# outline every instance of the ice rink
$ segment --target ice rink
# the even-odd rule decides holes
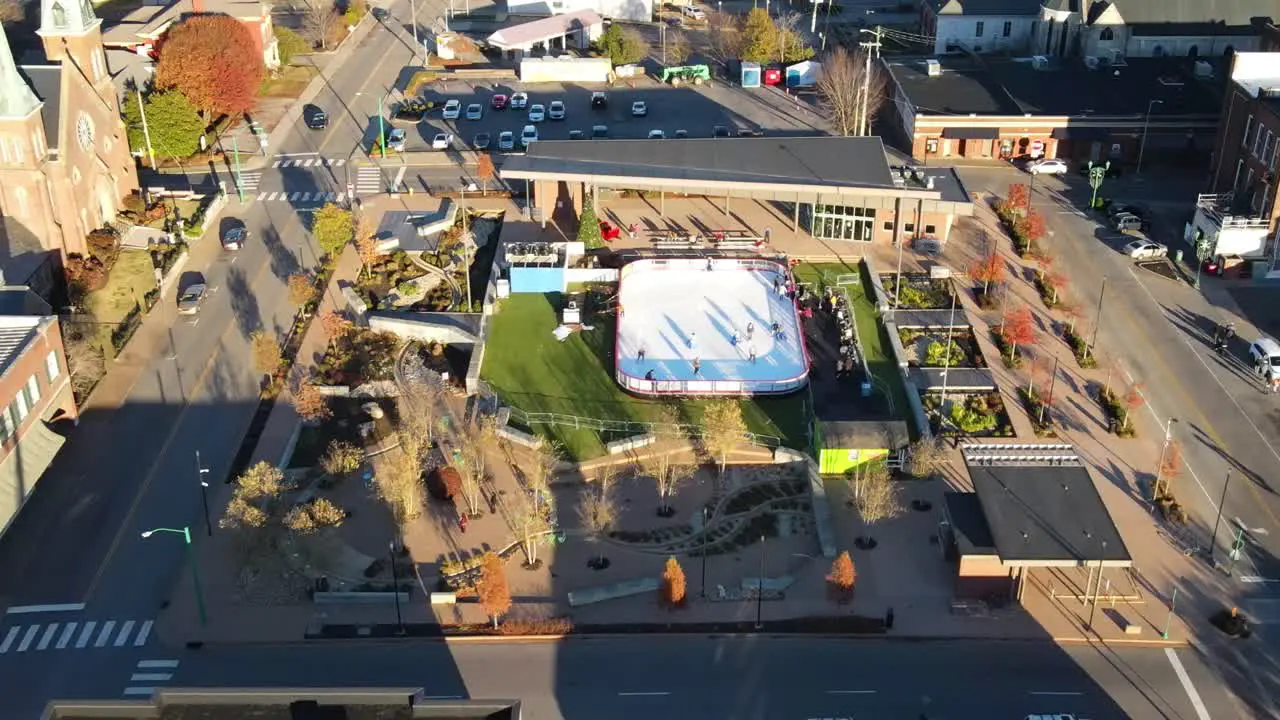
[[[618,296],[620,311],[616,344],[616,361],[619,383],[639,393],[780,393],[802,388],[807,379],[808,363],[795,302],[775,289],[786,284],[786,268],[770,261],[726,259],[656,259],[635,261],[624,268]]]

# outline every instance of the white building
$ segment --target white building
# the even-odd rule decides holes
[[[537,49],[550,53],[572,49],[586,50],[603,32],[603,18],[593,10],[581,10],[576,12],[555,15],[503,28],[491,34],[486,40],[489,45],[505,51],[511,59],[519,59]]]
[[[541,16],[557,15],[589,10],[594,11],[604,18],[642,22],[653,21],[654,0],[508,0],[507,7],[509,14],[516,16],[522,15]]]
[[[1217,2],[1173,2],[1169,0],[926,0],[922,6],[923,34],[935,36],[934,54],[1008,52],[1061,57],[1084,56],[1113,60],[1126,57],[1194,56],[1206,57],[1256,49],[1260,43],[1255,18],[1274,18],[1280,14],[1280,5],[1274,0],[1221,0]]]

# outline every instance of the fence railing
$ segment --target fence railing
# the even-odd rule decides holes
[[[652,433],[660,437],[699,438],[704,435],[703,427],[692,424],[665,424],[641,421],[610,420],[553,413],[530,413],[510,406],[509,410],[511,420],[526,427],[532,428],[538,425],[564,426],[603,432],[622,434],[633,434]],[[776,436],[747,432],[743,436],[744,441],[763,447],[776,448],[781,446],[781,439]]]

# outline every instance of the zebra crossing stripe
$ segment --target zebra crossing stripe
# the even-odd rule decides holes
[[[144,660],[137,663],[136,668],[141,669],[177,668],[179,664],[179,660]]]
[[[258,202],[259,201],[264,201],[269,194],[270,193],[263,191],[265,192],[260,192],[257,197]]]
[[[283,166],[285,161],[276,160],[273,165],[273,168],[279,168]]]
[[[3,642],[0,642],[0,654],[7,653],[20,629],[19,625],[11,628],[4,638]]]
[[[311,198],[312,193],[310,192],[305,192],[300,199],[300,200],[304,202],[310,200]]]
[[[124,695],[128,696],[135,695],[140,695],[151,696],[155,691],[155,687],[129,687],[124,690]]]
[[[336,159],[330,161],[332,166],[339,167],[343,166],[345,163],[345,159],[340,158]]]
[[[166,681],[172,678],[172,673],[135,673],[131,675],[131,682],[146,681],[154,682],[155,681]]]
[[[123,647],[127,642],[130,634],[135,624],[134,620],[128,620],[122,625],[113,647]]]
[[[94,644],[94,647],[105,647],[115,627],[115,621],[106,621],[103,625],[101,630]]]
[[[75,647],[78,649],[82,649],[86,647],[96,625],[96,621],[87,621],[77,640]]]
[[[46,650],[51,642],[59,626],[59,623],[51,623],[46,629],[39,642],[36,649],[40,651]]]
[[[34,625],[29,627],[28,631],[25,634],[18,648],[18,652],[26,652],[29,648],[35,636],[39,629],[39,625]]]
[[[153,625],[153,620],[147,620],[141,626],[133,644],[136,647],[142,647],[146,642]]]
[[[60,650],[66,648],[78,624],[77,622],[68,622],[65,626],[63,631],[56,645],[56,649]]]

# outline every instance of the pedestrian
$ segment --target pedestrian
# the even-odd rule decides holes
[[[654,381],[654,371],[655,370],[651,369],[646,372],[645,376],[645,380],[650,381]]]
[[[688,340],[688,345],[689,349],[695,349],[697,345],[696,332],[690,332]]]
[[[894,609],[891,607],[889,607],[886,613],[884,622],[886,630],[892,630],[894,623]]]
[[[460,514],[458,520],[459,527],[461,533],[465,535],[469,521],[467,514]]]
[[[736,347],[739,342],[739,334],[736,330],[732,333],[731,338],[731,345]]]
[[[700,368],[701,366],[699,358],[695,357],[693,360],[692,365],[694,374],[697,375],[700,373]]]
[[[644,362],[646,357],[646,350],[643,346],[638,350],[638,354],[637,358],[639,362]]]
[[[752,338],[754,330],[754,322],[748,322],[746,329],[746,337],[749,342]]]

